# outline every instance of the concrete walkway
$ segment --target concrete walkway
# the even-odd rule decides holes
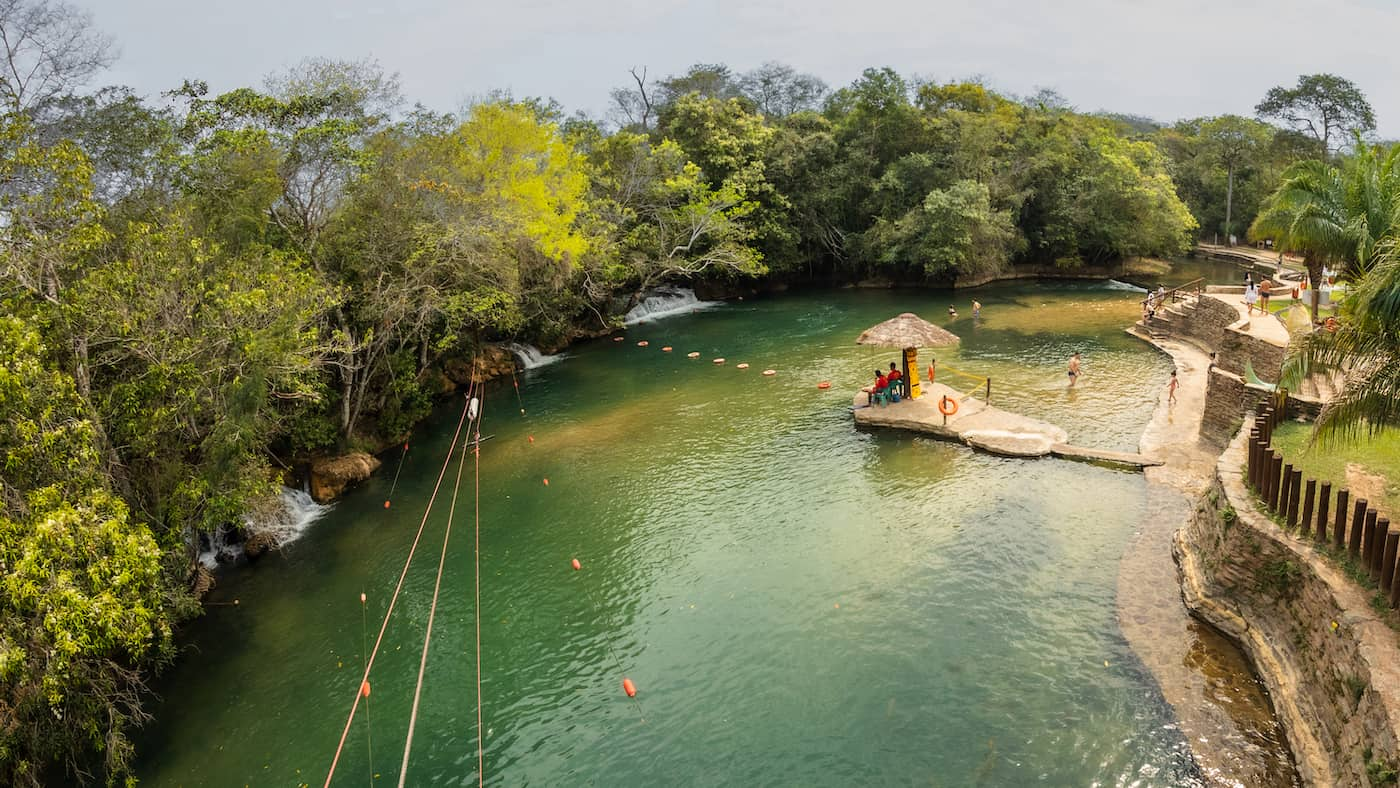
[[[1162,464],[1157,459],[1137,454],[1071,446],[1066,431],[1055,425],[994,407],[983,401],[964,396],[946,384],[923,384],[922,396],[918,399],[904,399],[894,404],[868,406],[865,392],[858,392],[853,399],[854,420],[858,426],[907,430],[966,444],[974,448],[1002,456],[1030,458],[1052,456],[1091,462],[1100,462],[1139,468]],[[957,412],[946,417],[937,409],[944,396],[958,404]]]
[[[1172,556],[1172,537],[1191,515],[1195,504],[1208,488],[1218,457],[1199,441],[1210,357],[1193,345],[1167,338],[1148,339],[1173,358],[1180,382],[1177,403],[1168,406],[1164,393],[1142,437],[1139,450],[1164,460],[1161,466],[1146,469],[1148,496],[1143,522],[1120,562],[1117,599],[1120,626],[1129,643],[1155,677],[1211,786],[1289,786],[1291,767],[1283,731],[1274,719],[1269,702],[1239,649],[1214,630],[1193,620],[1182,601],[1176,566]]]

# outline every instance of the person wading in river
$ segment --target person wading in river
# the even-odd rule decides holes
[[[1075,352],[1069,361],[1068,369],[1069,387],[1073,388],[1076,384],[1077,380],[1081,373],[1080,368],[1081,360],[1079,352]]]

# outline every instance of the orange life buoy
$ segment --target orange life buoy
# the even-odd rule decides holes
[[[944,394],[940,399],[938,405],[939,412],[945,416],[950,416],[954,414],[958,411],[958,402]]]
[[[828,381],[822,381],[817,384],[817,388],[823,390],[829,389],[831,387],[831,383]]]

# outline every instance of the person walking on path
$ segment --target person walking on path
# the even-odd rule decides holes
[[[1176,392],[1180,384],[1176,370],[1172,370],[1168,387],[1168,404],[1171,405],[1177,402]]]
[[[1260,282],[1258,295],[1261,309],[1266,315],[1269,313],[1269,301],[1271,293],[1272,283],[1269,279],[1265,279]]]
[[[1069,361],[1068,368],[1069,387],[1073,389],[1081,372],[1081,353],[1075,352]]]
[[[1259,298],[1259,290],[1251,283],[1245,290],[1244,299],[1247,306],[1247,315],[1252,316],[1253,311]]]

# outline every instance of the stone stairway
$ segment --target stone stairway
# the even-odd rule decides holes
[[[1198,296],[1194,294],[1186,294],[1174,303],[1169,303],[1157,309],[1153,317],[1138,321],[1135,326],[1140,332],[1155,338],[1160,338],[1185,335],[1190,332],[1172,329],[1178,328],[1180,323],[1188,320],[1198,307]]]

